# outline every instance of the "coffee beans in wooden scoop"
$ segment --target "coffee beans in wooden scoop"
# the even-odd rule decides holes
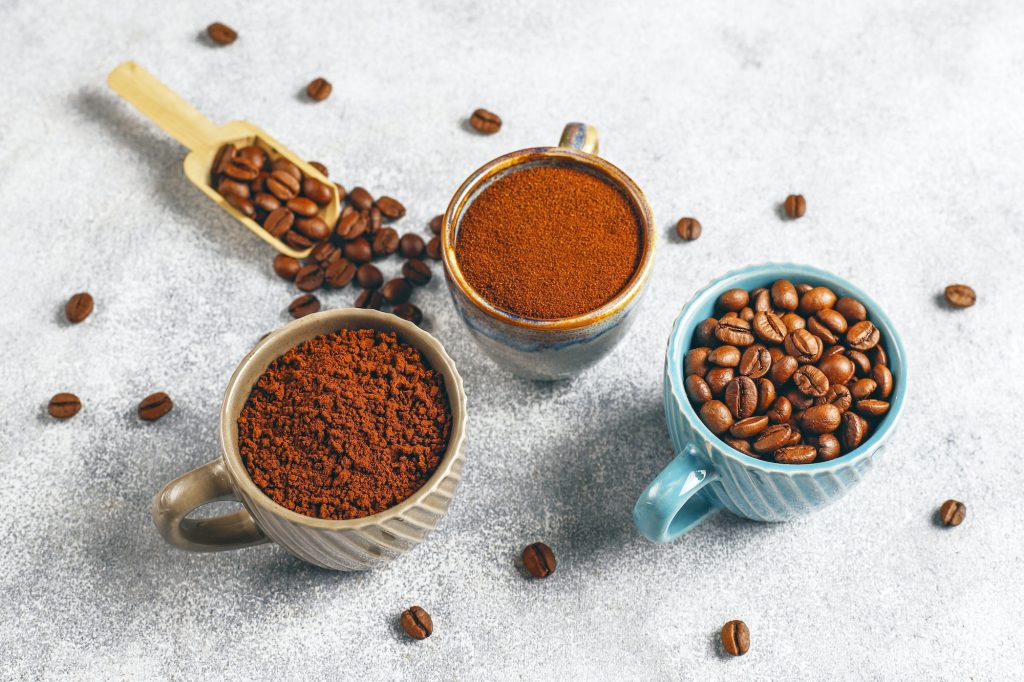
[[[77,324],[83,321],[90,315],[93,310],[94,304],[93,297],[87,292],[81,292],[73,295],[67,302],[65,306],[65,315],[69,322]]]
[[[141,401],[138,407],[138,414],[141,419],[148,421],[154,421],[159,419],[165,415],[172,409],[173,405],[171,398],[164,392],[157,392],[148,396]]]
[[[72,393],[62,392],[53,396],[49,402],[48,407],[49,414],[54,418],[63,420],[68,419],[76,415],[80,410],[82,405],[80,399]]]
[[[733,620],[726,623],[721,630],[721,641],[724,649],[730,656],[740,656],[745,654],[749,650],[750,640],[750,634],[747,626],[742,620]]]
[[[945,526],[957,526],[961,524],[965,518],[966,514],[966,507],[962,502],[953,499],[949,499],[940,507],[939,514],[940,519]]]
[[[413,606],[402,613],[400,620],[401,625],[406,634],[414,639],[419,640],[425,639],[431,635],[433,630],[432,620],[429,614],[420,606]]]
[[[522,556],[523,566],[528,573],[535,578],[541,579],[549,576],[555,571],[556,565],[556,559],[550,547],[542,542],[537,542],[527,546],[523,549]]]

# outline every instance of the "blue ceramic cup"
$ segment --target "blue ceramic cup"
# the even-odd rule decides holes
[[[813,267],[786,263],[749,266],[715,280],[698,292],[684,308],[675,323],[667,347],[664,384],[664,402],[668,429],[677,455],[648,486],[635,505],[632,517],[643,535],[655,542],[671,542],[722,508],[742,517],[765,522],[783,521],[816,510],[839,498],[868,472],[903,411],[908,385],[906,352],[892,321],[867,294],[840,277]],[[891,407],[862,446],[831,461],[800,465],[789,465],[755,459],[728,446],[703,424],[687,397],[684,388],[683,361],[698,323],[714,315],[714,303],[723,292],[732,288],[753,289],[769,286],[778,279],[831,288],[839,297],[851,296],[865,305],[869,318],[880,331],[894,381]]]

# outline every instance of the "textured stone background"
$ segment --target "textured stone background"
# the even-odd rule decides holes
[[[1020,433],[1024,203],[1024,13],[1015,0],[791,3],[395,2],[293,3],[59,3],[6,1],[0,26],[0,241],[3,253],[0,392],[0,673],[3,677],[406,679],[1009,679],[1024,666]],[[269,546],[208,556],[175,551],[159,538],[149,518],[149,500],[164,482],[216,456],[215,421],[223,387],[236,363],[263,333],[283,323],[295,289],[271,275],[269,248],[204,199],[181,175],[182,148],[105,89],[105,73],[128,57],[141,62],[215,121],[249,118],[306,156],[327,162],[334,178],[401,198],[410,209],[402,227],[423,230],[468,172],[501,152],[556,141],[564,122],[583,119],[600,128],[604,153],[644,187],[662,226],[657,267],[634,330],[610,359],[573,382],[545,386],[513,380],[480,357],[437,280],[416,298],[465,376],[471,407],[468,474],[450,516],[434,536],[405,559],[371,573],[348,575],[314,569]],[[884,304],[901,329],[913,364],[911,407],[874,474],[847,498],[808,519],[766,526],[721,514],[673,545],[656,547],[639,537],[629,518],[634,498],[671,456],[659,398],[663,348],[672,320],[694,289],[734,266],[774,259],[804,260],[855,280]],[[557,576],[541,584],[525,581],[514,563],[520,546],[538,538],[551,543],[560,560]],[[743,659],[724,659],[715,636],[723,621],[738,617],[750,624],[753,648]],[[395,628],[398,613],[415,602],[432,612],[437,632],[425,643],[408,642]],[[156,389],[170,392],[177,408],[156,424],[140,423],[134,413],[138,399]],[[86,288],[96,296],[96,311],[85,325],[67,326],[60,313],[67,295]],[[952,280],[972,283],[981,299],[971,311],[951,312],[935,300]],[[47,418],[44,403],[61,389],[80,394],[86,407],[67,424]],[[493,138],[468,133],[463,120],[478,105],[500,112],[507,125]],[[950,531],[935,526],[932,513],[950,495],[970,506],[966,524]],[[216,50],[197,35],[213,19],[228,22],[242,34],[235,46]],[[808,197],[808,215],[796,224],[779,220],[776,206],[792,190]],[[670,227],[682,214],[700,218],[705,235],[693,245],[675,242]],[[330,101],[309,105],[297,93],[318,74],[336,84]],[[347,306],[353,291],[326,293],[326,306]]]

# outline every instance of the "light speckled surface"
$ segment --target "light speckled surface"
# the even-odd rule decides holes
[[[591,3],[323,3],[289,15],[280,4],[251,13],[251,3],[50,3],[6,2],[0,33],[0,118],[2,289],[0,404],[0,658],[3,677],[405,679],[1008,679],[1024,666],[1020,437],[1010,428],[1024,399],[1018,358],[1024,351],[1018,308],[1024,252],[1024,15],[1014,0],[892,3],[660,3],[591,7]],[[565,121],[583,119],[600,128],[604,153],[644,187],[667,236],[679,215],[696,215],[705,235],[692,245],[664,238],[649,294],[633,332],[608,361],[573,382],[548,387],[502,376],[476,352],[437,280],[416,298],[464,374],[471,409],[466,482],[441,530],[405,559],[373,573],[346,575],[316,570],[270,547],[213,555],[186,555],[161,542],[148,517],[149,500],[163,482],[216,456],[215,420],[223,387],[235,364],[264,332],[284,322],[294,289],[271,274],[269,248],[204,200],[180,173],[183,150],[104,89],[105,73],[127,57],[137,59],[218,122],[247,117],[299,152],[329,164],[335,178],[399,197],[410,209],[401,226],[423,229],[469,171],[500,152],[555,141]],[[771,527],[720,515],[672,546],[653,546],[637,535],[628,515],[637,493],[671,456],[660,404],[662,349],[675,312],[698,285],[744,262],[801,259],[857,281],[887,307],[909,346],[913,385],[908,414],[872,477],[849,497],[815,516]],[[514,562],[521,544],[548,541],[560,559],[557,575],[540,585],[523,579]],[[416,602],[431,612],[437,630],[428,642],[410,643],[395,628],[399,611]],[[724,660],[715,633],[736,616],[750,624],[753,648],[744,659]],[[136,401],[153,390],[168,390],[177,406],[161,423],[141,424],[134,415]],[[981,299],[970,311],[949,312],[935,298],[951,280],[972,283]],[[501,134],[485,138],[468,133],[461,121],[476,106],[490,107],[507,121]],[[77,392],[86,407],[68,424],[46,418],[44,403],[60,389]],[[96,295],[96,312],[77,328],[60,321],[64,299],[83,288]],[[213,19],[231,23],[243,36],[233,47],[215,50],[196,36]],[[933,511],[952,495],[970,507],[965,525],[947,531],[933,525]],[[797,224],[779,221],[776,205],[792,190],[808,197],[808,216]],[[330,101],[309,105],[296,95],[317,74],[335,81]],[[324,296],[330,307],[348,304],[351,290]]]

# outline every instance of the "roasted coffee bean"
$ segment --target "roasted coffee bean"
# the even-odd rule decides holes
[[[822,342],[823,346],[829,346],[837,343],[838,337],[815,317],[809,317],[806,323],[806,329],[819,338]]]
[[[797,219],[803,217],[806,211],[806,203],[803,195],[789,195],[784,202],[784,210],[788,218],[793,219]]]
[[[334,288],[342,288],[348,285],[356,275],[357,271],[356,265],[344,257],[341,257],[328,265],[325,272],[325,278],[328,284]]]
[[[854,383],[852,387],[850,387],[850,393],[854,400],[862,400],[868,398],[877,388],[877,384],[873,379],[867,378],[863,378]]]
[[[216,44],[222,46],[230,45],[237,39],[238,35],[236,31],[224,24],[219,22],[214,22],[207,27],[206,32],[210,39]]]
[[[758,392],[758,401],[757,412],[766,412],[772,405],[776,398],[776,390],[775,385],[768,377],[764,377],[757,380]]]
[[[817,398],[825,396],[829,389],[830,383],[826,375],[819,369],[812,365],[802,365],[793,376],[793,380],[798,389],[806,395],[812,396]]]
[[[795,313],[787,313],[782,316],[783,322],[787,328],[787,332],[791,332],[800,329],[806,329],[806,319]]]
[[[166,415],[173,408],[173,402],[166,392],[157,392],[148,396],[141,401],[138,407],[138,416],[142,419],[148,421],[154,421]]]
[[[304,250],[311,247],[313,243],[310,239],[301,233],[294,229],[287,232],[284,237],[284,242],[296,250]]]
[[[356,308],[380,310],[384,304],[383,298],[378,290],[364,290],[356,297],[354,304]]]
[[[759,453],[754,452],[749,441],[744,439],[731,437],[732,436],[722,436],[722,440],[731,447],[749,456],[759,459],[761,458]]]
[[[367,263],[360,266],[356,273],[356,283],[360,288],[374,290],[379,289],[383,283],[383,276],[380,270],[373,264]]]
[[[785,396],[776,398],[771,407],[766,413],[772,423],[777,424],[781,424],[788,423],[792,416],[792,406],[789,400]]]
[[[762,377],[769,372],[771,365],[771,355],[765,346],[756,344],[747,348],[743,353],[739,363],[739,373],[756,379]]]
[[[392,311],[395,315],[418,326],[420,325],[423,319],[423,315],[419,308],[412,304],[407,302],[394,307]]]
[[[843,385],[834,385],[829,388],[828,393],[824,396],[824,401],[835,406],[842,412],[846,412],[852,405],[853,399],[850,389]]]
[[[255,207],[267,214],[269,214],[281,207],[281,202],[272,194],[265,192],[258,192],[253,199]]]
[[[372,195],[363,187],[357,186],[348,194],[348,199],[355,208],[362,211],[367,211],[373,206],[374,202]]]
[[[852,349],[863,351],[868,350],[876,346],[880,339],[880,332],[872,322],[866,320],[858,323],[849,328],[846,337],[847,343]]]
[[[692,403],[699,406],[711,400],[713,398],[711,389],[705,380],[699,375],[693,374],[686,377],[684,384],[687,395]]]
[[[894,382],[892,374],[888,367],[882,364],[878,364],[872,369],[871,376],[877,385],[878,395],[884,399],[889,399],[892,393]]]
[[[494,134],[500,130],[502,123],[501,117],[485,109],[479,108],[472,113],[469,119],[469,124],[478,132],[484,134]]]
[[[313,242],[325,241],[330,237],[331,231],[327,224],[323,220],[317,217],[297,219],[293,227]]]
[[[755,313],[760,312],[769,312],[772,308],[772,303],[769,290],[765,288],[760,288],[751,293],[751,304]]]
[[[417,235],[412,233],[407,233],[400,238],[398,246],[398,250],[404,258],[411,259],[421,259],[425,246],[423,239]]]
[[[844,354],[848,358],[853,362],[856,372],[862,376],[868,375],[871,371],[872,367],[871,362],[865,354],[859,351],[847,349]]]
[[[232,196],[243,198],[249,198],[251,193],[249,185],[242,182],[236,181],[224,176],[219,182],[217,186],[217,192],[227,200]]]
[[[281,171],[291,176],[297,183],[301,183],[303,176],[301,171],[298,166],[293,163],[286,158],[282,157],[279,157],[273,161],[271,167],[273,172]],[[299,184],[294,185],[298,192]]]
[[[840,443],[837,437],[831,433],[827,433],[818,436],[815,442],[810,444],[816,445],[817,451],[817,457],[818,461],[830,461],[841,455],[841,448]]]
[[[255,203],[255,194],[267,194],[266,185],[266,181],[270,174],[268,171],[260,171],[256,178],[249,183],[252,195]]]
[[[417,259],[410,259],[404,263],[401,270],[403,277],[416,286],[423,286],[429,282],[433,276],[429,266],[424,261]]]
[[[784,447],[796,446],[803,444],[803,438],[802,433],[799,428],[799,421],[802,416],[802,413],[795,415],[790,424],[792,431],[788,441]]]
[[[790,311],[795,311],[799,304],[799,296],[795,287],[789,280],[779,280],[774,282],[771,288],[771,295],[774,306],[777,310]]]
[[[764,415],[759,416],[753,416],[742,419],[734,423],[730,430],[731,435],[737,438],[750,438],[757,435],[766,429],[770,425],[769,418]]]
[[[831,404],[826,403],[818,405],[813,405],[804,411],[800,420],[800,426],[803,431],[817,435],[834,432],[839,427],[842,414],[838,408]]]
[[[809,291],[813,288],[812,285],[805,283],[802,283],[795,285],[796,290],[799,296],[801,296],[805,293]]]
[[[707,318],[697,325],[694,332],[694,345],[699,346],[711,346],[715,344],[717,340],[715,334],[717,329],[718,321],[716,318]]]
[[[325,270],[332,262],[341,258],[341,250],[336,246],[327,242],[322,242],[315,245],[310,253],[310,257]]]
[[[712,364],[719,366],[735,367],[740,363],[741,353],[735,346],[728,345],[724,345],[713,349],[707,354],[707,360]]]
[[[798,329],[795,331],[791,331],[786,337],[784,341],[784,346],[788,355],[795,357],[798,362],[806,364],[816,362],[820,357],[823,351],[823,345],[820,339],[805,329]]]
[[[325,178],[329,177],[329,172],[327,167],[323,164],[317,161],[308,161],[309,165],[311,166],[321,173]]]
[[[870,350],[870,351],[873,362],[876,365],[889,366],[887,354],[882,344],[880,343]]]
[[[718,400],[712,400],[703,404],[698,412],[701,419],[711,432],[716,435],[726,432],[734,423],[733,415],[725,404]]]
[[[339,201],[344,201],[347,197],[347,192],[344,186],[339,183],[334,183],[338,196]]]
[[[753,380],[746,376],[737,376],[726,385],[724,393],[724,402],[735,418],[742,419],[753,415],[758,405],[757,387]]]
[[[223,174],[235,180],[242,182],[249,182],[255,179],[259,174],[260,168],[248,158],[239,154],[223,163]]]
[[[720,295],[717,301],[717,307],[722,310],[736,312],[738,312],[749,304],[749,295],[747,291],[741,288],[734,288],[727,291]]]
[[[879,417],[886,413],[889,409],[890,403],[886,401],[877,399],[865,399],[854,402],[854,410],[861,415],[867,417]]]
[[[69,322],[77,324],[83,321],[92,313],[94,306],[94,301],[92,296],[87,292],[79,292],[70,297],[65,306],[65,314],[66,318]]]
[[[237,152],[235,145],[228,143],[223,145],[218,149],[211,167],[211,176],[210,174],[211,184],[215,185],[223,173],[224,166],[230,159],[234,157]]]
[[[412,287],[410,283],[403,278],[395,278],[383,284],[380,290],[381,294],[387,302],[393,305],[407,302],[412,293]]]
[[[317,102],[322,101],[328,98],[332,91],[332,87],[331,83],[322,77],[318,77],[309,83],[306,88],[306,92],[309,98]]]
[[[53,396],[48,403],[48,413],[54,418],[63,420],[68,419],[76,415],[80,410],[82,405],[80,400],[76,395],[66,392],[61,392]]]
[[[288,308],[289,312],[293,318],[300,318],[313,313],[318,312],[321,308],[321,303],[317,297],[311,294],[305,294],[298,297],[291,302]]]
[[[288,232],[293,225],[295,216],[290,210],[285,207],[280,207],[269,214],[263,224],[264,229],[272,235],[276,237],[280,238]]]
[[[811,289],[801,295],[799,309],[802,314],[809,315],[813,314],[822,309],[830,308],[836,303],[837,298],[834,292],[828,288],[823,286],[819,286]]]
[[[432,620],[429,614],[419,606],[413,606],[402,613],[400,620],[400,624],[407,635],[417,640],[424,640],[432,634],[433,627]]]
[[[406,212],[405,206],[392,197],[386,196],[381,196],[375,201],[376,206],[385,217],[392,220],[398,219],[404,216]]]
[[[760,311],[755,314],[752,323],[752,327],[755,334],[758,338],[767,343],[782,343],[788,331],[783,319],[771,311]]]
[[[366,230],[366,220],[361,214],[354,210],[349,210],[351,207],[346,207],[339,218],[335,230],[335,234],[340,238],[344,240],[352,240],[357,238],[363,234]]]
[[[429,223],[429,227],[431,231],[434,235],[440,235],[443,224],[444,217],[442,213],[441,215],[434,216]]]
[[[839,436],[844,452],[850,452],[860,446],[865,439],[868,429],[868,424],[864,419],[853,411],[847,410],[842,414],[840,429],[838,430]]]
[[[373,206],[366,214],[367,233],[374,236],[382,227],[383,218],[381,213],[377,206]]]
[[[361,237],[346,243],[343,251],[345,258],[355,263],[361,264],[371,261],[373,257],[373,252],[369,242],[364,238]]]
[[[522,552],[522,562],[525,569],[532,577],[540,579],[548,577],[555,571],[557,563],[554,555],[550,547],[542,542],[536,542],[525,547]]]
[[[966,517],[966,507],[962,502],[952,499],[948,499],[941,507],[939,511],[939,517],[944,525],[950,527],[954,527],[960,525]]]
[[[431,259],[437,261],[441,260],[441,242],[439,237],[433,237],[427,244],[425,250],[426,256]]]
[[[279,169],[273,171],[266,181],[267,190],[280,200],[285,202],[295,198],[300,190],[300,181],[291,174],[286,169]]]
[[[738,317],[730,317],[720,319],[715,330],[715,337],[722,343],[741,347],[745,347],[753,344],[755,340],[751,330],[751,324],[748,322]]]
[[[712,349],[705,347],[697,347],[689,349],[684,357],[684,376],[695,375],[705,376],[710,368],[708,359]]]
[[[748,322],[752,322],[755,314],[753,309],[748,306],[740,310],[739,313],[740,318]]]
[[[749,649],[750,636],[748,628],[744,622],[740,620],[732,620],[725,624],[721,631],[721,640],[724,650],[732,656],[740,656],[745,654]]]
[[[735,372],[733,368],[725,367],[716,367],[709,370],[704,377],[712,391],[714,397],[719,398],[723,396],[726,386],[732,381],[735,376]]]
[[[299,260],[284,254],[277,254],[273,260],[273,267],[275,274],[282,278],[289,281],[294,280],[298,272],[302,266]]]
[[[761,453],[772,453],[782,447],[786,446],[795,431],[789,423],[780,423],[770,426],[761,433],[753,443],[754,450]]]
[[[817,456],[817,451],[815,447],[810,445],[790,445],[779,449],[774,452],[774,458],[776,462],[784,464],[808,464],[814,461]]]
[[[319,209],[315,202],[305,197],[296,197],[287,201],[286,205],[296,216],[307,217],[312,217],[317,215]]]
[[[676,225],[676,232],[680,239],[684,241],[693,241],[697,239],[701,236],[702,228],[700,222],[693,218],[685,217],[679,220]]]
[[[773,382],[780,386],[790,380],[799,367],[799,361],[791,355],[785,355],[781,358],[772,364],[769,375]]]
[[[310,264],[302,267],[297,273],[295,279],[296,286],[301,290],[308,292],[316,290],[322,286],[324,279],[324,271],[318,264]]]
[[[855,373],[855,365],[849,358],[840,353],[834,353],[821,361],[818,365],[818,369],[827,377],[830,385],[839,384],[845,384],[852,379]]]
[[[373,255],[378,257],[385,256],[395,253],[398,247],[399,239],[397,232],[392,228],[383,228],[374,236],[373,245]]]
[[[849,325],[851,325],[867,319],[867,311],[864,305],[858,300],[848,297],[843,297],[838,299],[833,307],[838,312],[843,316]]]
[[[799,412],[805,410],[816,403],[816,399],[813,397],[805,394],[795,387],[786,392],[785,395],[792,405],[795,412]]]
[[[226,199],[227,203],[234,207],[243,215],[248,218],[253,218],[256,214],[256,209],[255,205],[251,199],[247,197],[242,197],[235,194],[230,194],[223,197]]]
[[[329,185],[318,180],[312,177],[305,177],[302,182],[302,194],[310,200],[320,206],[324,206],[331,202],[333,194]]]
[[[970,286],[962,284],[953,284],[947,286],[944,291],[945,299],[950,306],[957,308],[965,308],[973,306],[976,302],[976,293]]]

